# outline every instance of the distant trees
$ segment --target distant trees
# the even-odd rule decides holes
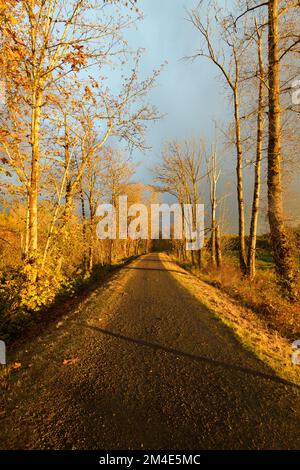
[[[210,257],[209,262],[210,266],[214,268],[220,268],[222,263],[221,236],[220,220],[218,206],[221,199],[219,194],[218,185],[221,172],[219,165],[215,148],[208,152],[205,145],[204,141],[193,139],[189,139],[181,141],[177,140],[171,141],[166,143],[162,153],[162,162],[155,169],[155,179],[158,184],[157,190],[168,193],[176,198],[177,203],[181,205],[182,209],[182,220],[186,222],[184,211],[184,204],[189,204],[193,206],[195,213],[195,208],[197,204],[204,204],[205,200],[205,194],[208,188],[209,193],[210,211],[210,226],[204,226],[204,235],[210,239],[206,243],[205,248],[209,248]],[[173,236],[171,237],[174,250],[178,259],[184,262],[189,261],[194,267],[203,268],[203,248],[199,250],[186,250],[185,230],[182,230],[182,239],[177,239]],[[194,229],[196,226],[196,219],[194,214],[193,221]]]
[[[193,221],[195,225],[195,208],[197,204],[203,203],[201,193],[201,186],[206,175],[203,171],[204,155],[204,147],[192,139],[181,142],[179,141],[172,141],[166,144],[162,156],[162,163],[156,167],[155,171],[156,175],[156,180],[159,185],[160,190],[168,193],[174,196],[182,207],[182,213],[184,218],[183,204],[190,204],[194,206]],[[185,247],[185,240],[184,237],[180,240],[174,240],[176,250],[179,257],[184,260],[188,257]],[[191,259],[192,263],[201,266],[202,260],[201,249],[195,251],[191,250]]]

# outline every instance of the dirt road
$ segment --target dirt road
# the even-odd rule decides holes
[[[150,254],[132,263],[118,272],[75,311],[48,327],[41,337],[32,340],[9,356],[10,362],[20,362],[22,367],[10,370],[4,382],[3,406],[1,410],[0,449],[156,449],[217,449],[299,448],[299,396],[296,389],[284,383],[270,370],[239,343],[234,334],[203,305],[177,283],[171,271],[179,271],[181,276],[189,275],[173,264],[169,264],[167,269],[157,254]]]

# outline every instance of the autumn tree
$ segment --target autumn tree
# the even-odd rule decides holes
[[[52,88],[54,83],[58,84],[67,75],[76,75],[80,70],[96,64],[103,65],[113,56],[125,50],[121,35],[122,30],[130,24],[132,20],[121,13],[121,2],[115,5],[115,11],[111,13],[111,6],[106,2],[99,1],[73,0],[69,2],[53,0],[42,1],[38,0],[26,0],[16,6],[20,11],[19,17],[20,21],[12,26],[8,32],[7,40],[18,64],[18,73],[21,78],[16,84],[20,89],[20,96],[28,107],[30,119],[27,145],[30,149],[30,175],[28,187],[29,235],[28,257],[31,263],[35,266],[38,250],[38,203],[41,153],[40,144],[41,121],[47,98],[47,92]]]

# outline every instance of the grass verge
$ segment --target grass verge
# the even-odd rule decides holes
[[[190,276],[183,276],[175,272],[171,272],[178,282],[228,326],[232,329],[242,344],[270,367],[277,375],[286,380],[300,386],[300,366],[292,363],[291,356],[293,351],[291,345],[291,339],[287,338],[280,334],[278,330],[269,327],[269,322],[262,318],[252,309],[244,305],[238,298],[230,296],[221,286],[217,287],[206,281],[205,277],[201,279],[201,274],[195,275],[195,271],[188,268],[173,257],[167,258],[161,259],[165,264],[175,262],[185,273],[189,272]]]

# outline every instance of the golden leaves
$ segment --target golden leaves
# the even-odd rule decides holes
[[[81,67],[85,66],[87,62],[87,58],[85,53],[83,51],[83,46],[81,45],[73,45],[73,51],[68,53],[64,58],[64,63],[70,63],[71,65],[71,69],[74,71],[79,71],[80,67]]]

